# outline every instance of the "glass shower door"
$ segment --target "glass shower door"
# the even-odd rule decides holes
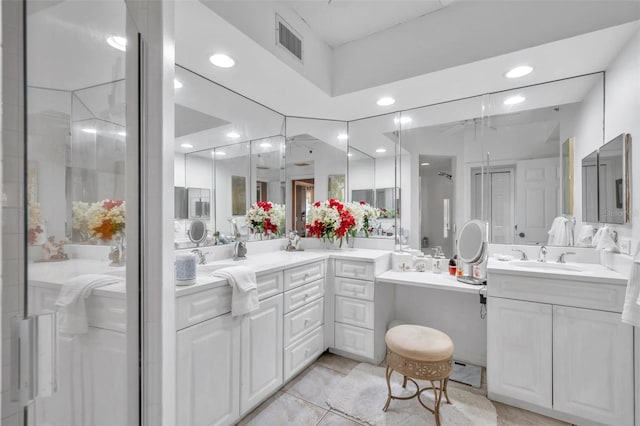
[[[25,119],[26,145],[24,165],[25,247],[24,317],[16,322],[22,342],[35,337],[25,353],[20,354],[21,371],[30,377],[16,380],[20,389],[13,397],[23,409],[25,424],[46,425],[127,425],[139,415],[139,387],[131,387],[131,376],[140,377],[136,361],[139,357],[138,343],[131,336],[139,336],[138,324],[127,311],[133,299],[139,299],[138,282],[133,282],[131,268],[137,269],[139,264],[138,249],[129,253],[128,244],[139,239],[127,229],[137,229],[138,214],[128,207],[137,206],[138,190],[131,182],[138,182],[137,160],[139,123],[126,119],[137,116],[138,105],[130,100],[138,98],[138,42],[124,0],[68,1],[46,1],[26,0],[25,18],[26,34],[26,98]]]

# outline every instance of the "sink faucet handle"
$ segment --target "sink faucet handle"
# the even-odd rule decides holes
[[[521,260],[526,261],[528,260],[528,257],[525,251],[519,249],[515,249],[515,248],[511,250],[515,252],[520,252],[521,254]]]
[[[557,263],[566,263],[565,258],[566,255],[574,255],[577,253],[569,251],[567,252],[565,252],[561,253],[557,260]]]
[[[546,255],[548,250],[547,249],[546,245],[542,245],[540,246],[539,255],[537,261],[540,262],[546,262]]]

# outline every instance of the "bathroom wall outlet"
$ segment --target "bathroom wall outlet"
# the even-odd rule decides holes
[[[631,255],[631,240],[627,238],[620,238],[618,244],[620,253],[628,255]]]

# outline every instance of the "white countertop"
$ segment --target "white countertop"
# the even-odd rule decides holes
[[[57,262],[36,262],[28,264],[28,281],[29,285],[48,288],[58,289],[71,278],[81,275],[88,274],[101,274],[114,275],[122,278],[122,282],[94,289],[91,293],[98,296],[117,297],[124,297],[125,289],[125,273],[126,269],[122,266],[110,266],[110,261],[106,260],[80,259],[69,259],[69,260]]]
[[[252,270],[258,275],[276,272],[284,269],[331,258],[336,259],[353,259],[372,262],[390,255],[390,251],[370,249],[354,249],[348,248],[337,250],[325,250],[317,249],[289,252],[282,250],[264,253],[254,254],[249,253],[246,259],[235,261],[231,259],[225,259],[209,262],[205,266],[212,265],[229,266],[242,265]],[[196,284],[187,286],[176,286],[176,296],[179,297],[227,284],[225,279],[208,276],[212,273],[197,275]]]
[[[498,274],[519,275],[543,278],[556,279],[565,279],[606,284],[623,285],[627,284],[629,278],[600,264],[590,263],[575,263],[567,262],[567,265],[579,267],[582,271],[544,269],[542,268],[528,268],[514,265],[509,261],[500,261],[494,258],[490,258],[488,264],[488,284],[490,287],[490,278],[491,274]]]
[[[399,272],[390,270],[381,274],[376,277],[376,282],[404,285],[426,288],[477,294],[483,286],[467,284],[457,281],[456,277],[447,273],[435,274],[429,271],[423,272],[408,271],[404,272]]]

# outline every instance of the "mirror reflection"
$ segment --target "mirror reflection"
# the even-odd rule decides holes
[[[598,159],[598,151],[593,151],[582,159],[581,165],[582,187],[582,218],[583,222],[597,222],[599,217],[598,204],[598,195],[597,190],[592,189],[598,187],[598,173],[597,169]]]
[[[284,202],[284,133],[284,116],[240,95],[176,64],[175,100],[176,104],[174,181],[176,197],[175,232],[176,246],[189,246],[187,235],[191,220],[198,219],[205,221],[209,231],[208,244],[222,244],[232,242],[239,234],[242,239],[250,238],[251,230],[245,218],[253,203],[264,201],[280,204]]]
[[[621,134],[601,147],[598,152],[598,189],[599,193],[598,198],[600,206],[599,210],[601,214],[599,218],[600,222],[615,224],[622,224],[626,223],[628,219],[628,215],[625,211],[626,206],[628,206],[628,180],[624,178],[628,175],[625,159],[627,150],[626,146],[628,142],[628,134]]]
[[[286,228],[297,231],[299,236],[306,236],[307,213],[314,202],[326,200],[332,198],[342,202],[347,201],[346,183],[347,157],[347,123],[340,121],[287,117],[286,124],[286,150],[285,157],[286,161],[285,206],[287,206],[286,221]]]

